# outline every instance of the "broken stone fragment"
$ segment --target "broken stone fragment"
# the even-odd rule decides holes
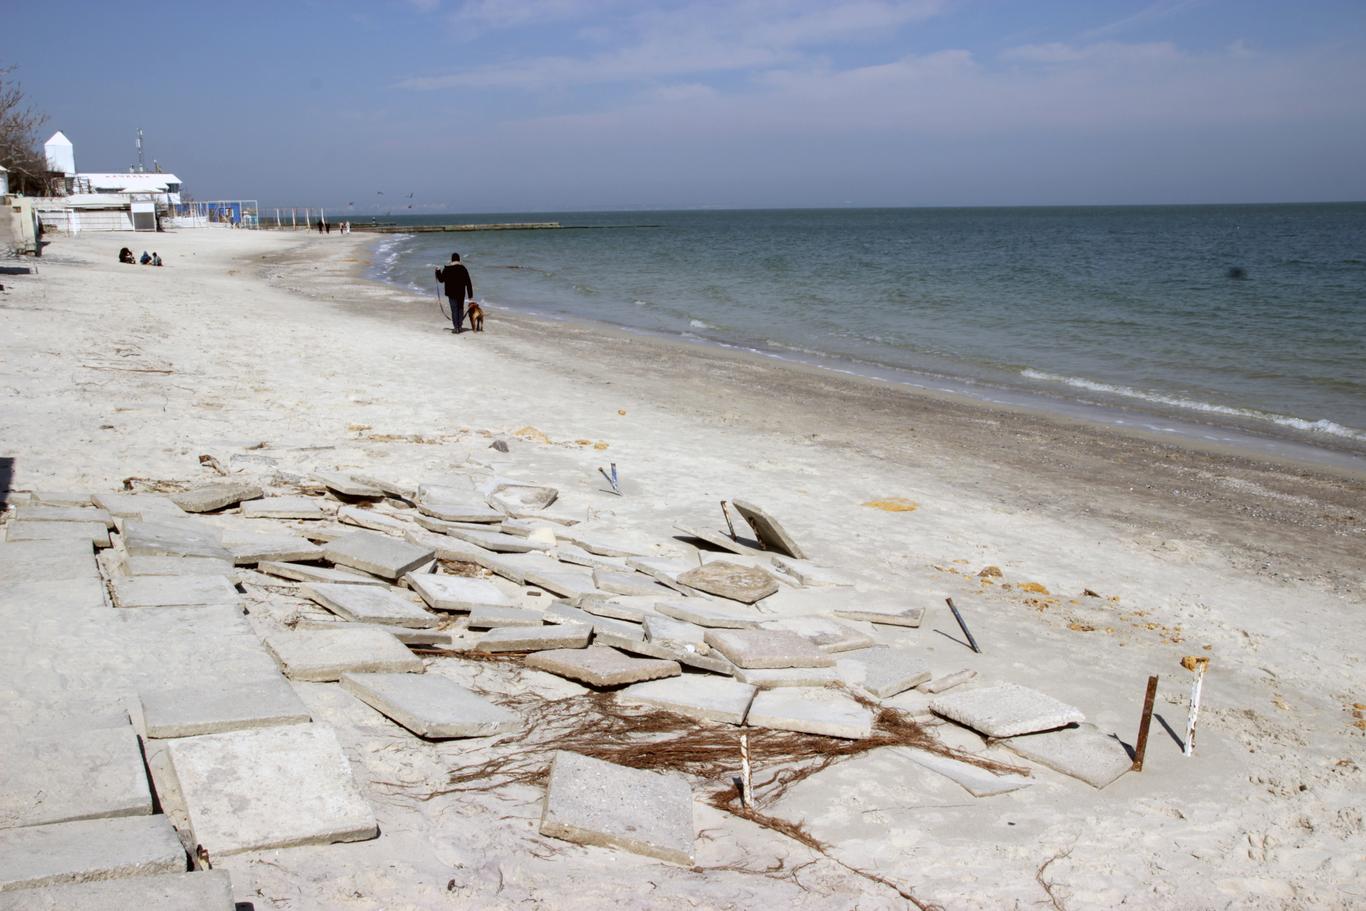
[[[548,672],[597,687],[616,686],[678,675],[682,673],[678,663],[670,660],[629,656],[615,649],[595,645],[587,648],[541,651],[527,657],[525,662],[527,666]]]
[[[262,488],[254,483],[243,481],[225,481],[206,485],[171,495],[170,499],[184,511],[192,513],[206,513],[236,505],[245,500],[259,499],[263,496]]]
[[[768,548],[798,559],[805,559],[806,555],[777,520],[760,507],[746,500],[731,500],[731,505],[737,510],[754,531],[757,538]]]

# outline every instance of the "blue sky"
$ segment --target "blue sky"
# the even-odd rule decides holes
[[[3,64],[12,64],[32,101],[73,140],[81,170],[120,170],[134,162],[133,133],[143,127],[148,155],[179,175],[196,197],[255,197],[264,204],[403,213],[639,208],[1228,202],[1366,199],[1366,3],[1194,0],[1055,2],[1048,0],[776,0],[633,2],[607,0],[375,0],[371,2],[71,3],[49,0],[7,10]]]

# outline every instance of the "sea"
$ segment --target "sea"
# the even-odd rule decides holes
[[[1366,203],[1318,204],[1087,207],[473,213],[378,217],[377,222],[402,225],[558,222],[558,230],[393,234],[379,239],[372,276],[434,298],[433,268],[460,252],[495,330],[499,309],[596,323],[987,400],[1289,455],[1366,467]]]

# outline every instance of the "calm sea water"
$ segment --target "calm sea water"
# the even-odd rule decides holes
[[[592,320],[817,363],[835,369],[978,390],[984,397],[1022,395],[1063,403],[1080,402],[1142,415],[1177,417],[1199,426],[1228,426],[1358,449],[1366,443],[1366,204],[1319,205],[472,214],[381,220],[415,224],[554,220],[577,230],[406,235],[383,238],[375,266],[379,277],[432,295],[432,268],[457,249],[472,270],[478,294],[492,306]]]

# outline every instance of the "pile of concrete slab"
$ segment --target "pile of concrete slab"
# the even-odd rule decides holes
[[[611,690],[620,704],[664,710],[711,723],[860,740],[873,734],[880,705],[919,690],[916,718],[966,727],[1001,741],[1018,755],[1102,788],[1128,768],[1123,745],[1084,722],[1079,711],[1021,686],[972,684],[973,670],[937,671],[905,637],[919,628],[930,601],[869,590],[837,570],[812,561],[777,519],[752,502],[733,501],[754,537],[679,523],[681,537],[642,543],[640,533],[557,512],[553,486],[498,478],[404,485],[329,470],[290,488],[230,479],[175,493],[35,494],[9,516],[0,555],[0,713],[19,744],[0,757],[0,890],[98,881],[109,904],[171,888],[226,891],[223,880],[197,869],[242,851],[375,838],[377,822],[333,730],[314,721],[293,684],[332,683],[419,739],[493,737],[522,729],[519,716],[431,669],[466,655],[519,655],[523,666],[593,690]],[[686,778],[618,767],[562,752],[554,759],[541,828],[546,835],[692,863],[692,790]],[[918,750],[918,762],[982,796],[1030,783]],[[287,623],[270,612],[283,596],[294,612]],[[153,794],[171,816],[152,814]]]

